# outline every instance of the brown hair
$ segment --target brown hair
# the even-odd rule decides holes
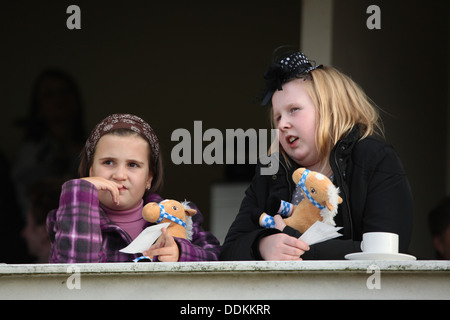
[[[129,136],[133,135],[142,137],[149,145],[149,169],[153,176],[152,184],[150,189],[144,193],[144,198],[147,194],[156,192],[161,189],[163,181],[163,167],[161,154],[158,140],[156,135],[148,124],[139,117],[132,115],[127,115],[115,114],[106,118],[95,127],[87,141],[85,146],[82,151],[80,157],[80,164],[78,170],[79,178],[89,176],[89,171],[92,165],[97,143],[102,136],[106,134],[110,134],[122,136]]]

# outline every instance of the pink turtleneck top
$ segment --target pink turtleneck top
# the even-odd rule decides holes
[[[102,208],[108,217],[116,224],[122,229],[128,233],[133,240],[142,232],[146,223],[142,216],[143,204],[143,199],[139,205],[135,208],[123,211],[118,211],[107,208],[102,206]]]

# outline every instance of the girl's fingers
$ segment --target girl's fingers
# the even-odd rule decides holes
[[[160,231],[162,231],[163,242],[165,246],[172,245],[176,245],[176,243],[173,237],[167,230],[167,228],[164,228]]]
[[[99,184],[98,190],[101,191],[111,192],[110,193],[113,201],[117,206],[119,203],[119,193],[120,195],[119,188],[121,188],[123,186],[112,181],[106,180]]]
[[[100,177],[87,177],[82,179],[90,182],[90,183],[94,184],[97,189],[97,190],[110,192],[113,201],[117,206],[119,203],[119,198],[120,192],[119,190],[123,185],[107,179]]]
[[[282,216],[278,214],[274,216],[275,225],[278,230],[283,231],[286,226],[286,225],[282,217],[280,217]]]
[[[113,184],[110,189],[109,192],[110,190],[113,200],[113,201],[117,206],[119,203],[119,197],[120,193],[119,189],[123,187],[122,186],[121,184],[114,183],[116,182],[111,181]]]
[[[294,237],[285,237],[284,240],[286,245],[296,248],[297,248],[303,251],[307,251],[310,249],[308,245],[305,242]]]
[[[151,246],[149,250],[143,252],[144,255],[149,256],[158,256],[158,260],[162,262],[174,262],[178,261],[179,257],[179,250],[175,240],[172,235],[168,232],[166,228],[163,228],[161,238],[158,242]]]
[[[301,260],[300,256],[306,251],[309,250],[309,246],[304,242],[298,239],[282,233],[278,233],[262,238],[259,245],[260,253],[264,260]]]

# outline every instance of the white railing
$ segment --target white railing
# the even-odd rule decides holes
[[[433,261],[421,260],[404,262],[398,261],[351,261],[247,262],[137,263],[69,264],[0,265],[0,299],[181,299],[185,300],[196,299],[347,299],[450,299],[450,261]]]

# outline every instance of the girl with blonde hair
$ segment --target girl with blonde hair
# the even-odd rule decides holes
[[[333,67],[314,66],[302,52],[292,51],[276,57],[264,76],[267,83],[261,105],[266,105],[271,101],[271,120],[274,128],[279,129],[279,171],[273,175],[260,175],[262,164],[258,164],[255,177],[246,192],[238,214],[230,228],[224,243],[221,258],[225,260],[259,260],[343,259],[346,254],[361,251],[360,244],[363,233],[380,231],[398,233],[400,252],[407,252],[411,234],[413,205],[410,186],[399,158],[393,148],[384,141],[382,124],[376,106],[353,80]],[[302,233],[285,225],[281,217],[276,214],[282,200],[297,204],[303,199],[302,193],[292,180],[292,173],[300,167],[320,172],[330,178],[339,189],[343,201],[335,218],[336,225],[341,227],[342,237],[309,246],[298,238]],[[277,227],[269,229],[259,227],[259,217],[263,212],[273,216]]]

